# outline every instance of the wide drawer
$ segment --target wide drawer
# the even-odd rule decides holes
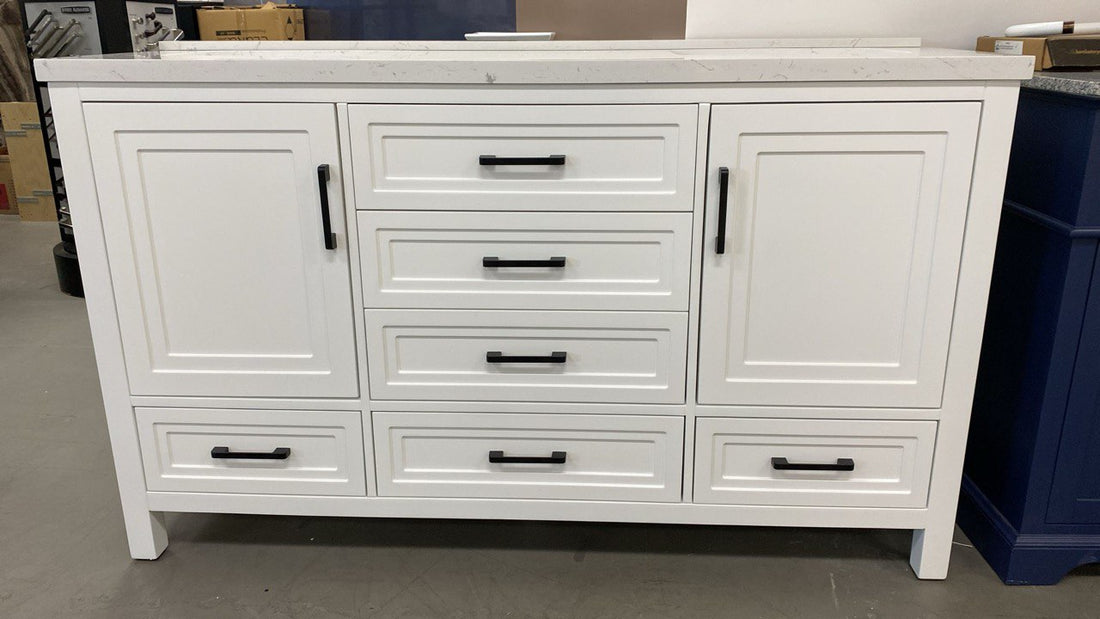
[[[694,105],[543,106],[539,105],[350,105],[349,112],[356,201],[358,209],[501,210],[627,210],[688,211],[692,209],[699,108]]]
[[[360,212],[358,223],[362,261],[362,279],[366,307],[397,307],[515,309],[567,309],[688,310],[692,217],[690,213],[514,213],[457,212],[456,213],[398,212]]]
[[[136,408],[136,416],[147,486],[150,491],[217,492],[261,494],[338,495],[366,495],[361,414],[356,412],[148,408]]]
[[[379,494],[387,496],[571,499],[676,502],[680,501],[684,418],[662,416],[409,413],[375,412],[373,418]]]
[[[685,386],[687,313],[640,312],[566,312],[438,310],[366,310],[369,379],[371,399],[667,403],[684,403]]]
[[[696,429],[694,502],[757,505],[882,507],[926,507],[937,423],[933,421],[891,421],[697,418]]]

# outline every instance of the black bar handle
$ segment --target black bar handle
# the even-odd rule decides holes
[[[503,451],[497,450],[489,451],[489,463],[495,463],[538,464],[562,464],[566,462],[567,452],[563,451],[553,451],[550,457],[505,456]]]
[[[482,258],[482,265],[486,268],[536,267],[559,268],[564,268],[566,263],[566,257],[552,257],[546,260],[503,260],[495,256],[488,256]]]
[[[336,235],[332,232],[331,217],[329,208],[328,183],[330,177],[328,164],[322,164],[317,167],[317,171],[322,222],[324,245],[327,250],[332,250],[336,249]]]
[[[564,364],[567,359],[567,352],[556,351],[547,356],[505,356],[501,351],[491,351],[486,353],[486,362],[495,364],[516,363],[543,363]]]
[[[271,460],[284,460],[288,458],[292,450],[287,447],[280,447],[276,448],[271,452],[232,452],[228,446],[216,446],[211,451],[211,457],[217,459],[248,459]]]
[[[544,157],[501,157],[494,155],[480,155],[478,163],[482,166],[511,165],[516,166],[533,166],[540,165],[561,166],[566,164],[566,155],[552,155]]]
[[[834,464],[824,463],[790,463],[786,457],[772,457],[771,464],[773,469],[778,470],[813,471],[853,471],[855,466],[853,459],[847,458],[838,458]]]
[[[719,167],[719,198],[717,227],[716,248],[716,254],[725,254],[728,200],[729,178],[730,172],[728,167]]]

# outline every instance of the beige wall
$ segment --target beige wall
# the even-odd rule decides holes
[[[1006,26],[1016,23],[1059,20],[1100,21],[1100,1],[1096,0],[689,0],[686,32],[688,38],[738,37],[892,36],[915,36],[923,38],[925,45],[972,49],[977,35],[1002,33]]]

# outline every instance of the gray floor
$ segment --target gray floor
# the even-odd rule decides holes
[[[947,582],[917,582],[907,566],[908,532],[495,522],[384,520],[198,515],[169,516],[170,547],[156,563],[128,559],[83,302],[57,292],[50,249],[56,240],[55,227],[0,218],[0,617],[329,617],[1096,617],[1100,611],[1100,567],[1083,567],[1052,588],[1005,587],[960,534]]]

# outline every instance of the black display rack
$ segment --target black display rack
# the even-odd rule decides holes
[[[32,83],[40,122],[40,127],[48,162],[49,174],[58,221],[60,241],[53,249],[60,289],[68,294],[82,298],[83,289],[79,268],[77,245],[68,203],[63,167],[58,148],[47,84],[38,80],[34,66],[34,59],[85,54],[103,54],[132,52],[135,44],[126,0],[19,0],[27,53],[30,59]],[[157,4],[170,5],[175,3],[158,1]]]

